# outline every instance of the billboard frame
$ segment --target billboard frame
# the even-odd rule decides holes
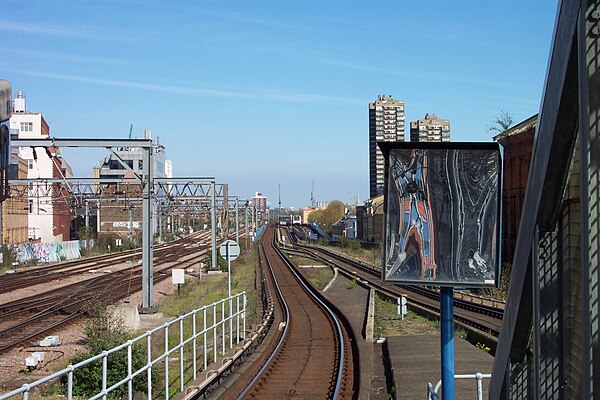
[[[468,288],[498,288],[501,280],[502,264],[500,247],[502,203],[502,176],[503,168],[502,149],[499,143],[495,142],[378,142],[377,144],[384,156],[385,161],[384,196],[384,217],[383,222],[381,276],[382,281],[404,284],[426,286]],[[388,202],[390,178],[389,174],[390,152],[397,150],[413,150],[417,149],[428,150],[454,150],[495,151],[498,155],[497,173],[496,214],[495,243],[495,259],[496,263],[495,268],[494,283],[487,283],[448,281],[422,280],[390,279],[386,277],[386,269],[388,250],[386,245],[389,232],[388,222],[389,218]]]

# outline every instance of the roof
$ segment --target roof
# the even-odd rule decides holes
[[[493,137],[496,141],[502,138],[506,137],[520,134],[536,126],[538,119],[538,114],[535,114],[527,119]]]

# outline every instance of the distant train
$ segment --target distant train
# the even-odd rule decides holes
[[[279,216],[279,225],[281,226],[285,226],[298,225],[302,224],[302,216],[300,215],[285,215],[283,216]]]

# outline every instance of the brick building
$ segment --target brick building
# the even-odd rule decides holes
[[[494,137],[504,148],[503,184],[502,201],[502,228],[501,249],[503,262],[512,263],[526,189],[532,151],[532,147],[538,116],[537,114]]]

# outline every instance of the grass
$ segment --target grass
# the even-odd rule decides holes
[[[397,303],[377,293],[375,299],[375,327],[374,332],[376,337],[400,336],[415,335],[432,335],[436,336],[440,334],[440,324],[438,320],[432,320],[416,313],[412,311],[408,311],[403,321],[397,311]],[[455,325],[455,337],[465,339],[468,333],[462,328]]]
[[[319,290],[323,290],[331,280],[334,275],[333,269],[323,265],[324,264],[311,258],[294,255],[288,256],[293,263],[300,268],[298,268],[299,272],[308,280],[311,285]],[[312,268],[308,266],[317,266]]]
[[[203,274],[201,279],[197,279],[187,282],[181,286],[181,290],[166,298],[161,307],[161,311],[167,316],[171,316],[175,317],[201,307],[215,302],[227,297],[227,274],[215,275],[207,275]],[[255,287],[256,267],[257,259],[256,252],[250,250],[247,258],[242,255],[236,261],[231,264],[232,276],[231,286],[232,294],[240,293],[246,290],[248,302],[248,321],[256,321],[256,294]]]
[[[375,328],[374,332],[377,337],[397,336],[412,335],[439,335],[439,322],[432,321],[409,310],[403,321],[397,311],[397,303],[382,297],[379,293],[375,298]]]
[[[319,290],[323,290],[331,280],[335,274],[332,269],[328,267],[320,267],[318,268],[299,268],[301,274],[308,280],[311,285]]]
[[[201,278],[182,285],[180,292],[167,297],[160,309],[166,315],[174,317],[213,303],[227,297],[227,274],[213,276],[205,275]],[[246,255],[242,254],[231,266],[232,274],[232,294],[240,293],[246,290],[247,298],[247,327],[258,320],[256,313],[257,294],[255,289],[256,269],[257,257],[256,252],[251,249]],[[178,391],[179,379],[179,360],[173,360],[169,365],[170,394],[174,394]],[[184,370],[184,383],[192,381],[192,369],[188,365],[193,360],[192,346],[187,344],[184,348],[184,362],[186,366]],[[169,333],[169,345],[172,349],[179,341],[179,326],[173,326]],[[213,351],[211,347],[213,342],[213,332],[211,328],[207,336],[209,347],[207,352],[209,364],[212,363]],[[191,320],[183,322],[183,329],[184,339],[192,335],[193,326]],[[222,329],[217,328],[217,350],[219,359],[222,355]],[[211,307],[207,315],[207,327],[213,324],[213,312]],[[197,360],[199,366],[203,364],[203,357],[201,349],[197,350]],[[217,321],[221,320],[222,308],[217,306]],[[227,331],[226,344],[226,352],[229,348],[229,334]],[[171,358],[179,358],[179,351],[171,354]],[[235,319],[233,323],[233,334],[237,333]],[[198,329],[202,329],[202,320],[200,316]],[[228,304],[225,302],[225,313],[228,314]],[[238,338],[233,336],[234,347]],[[235,312],[236,308],[235,301],[232,305]],[[203,342],[199,338],[198,345]]]
[[[325,246],[332,250],[339,253],[352,258],[358,259],[369,264],[372,264],[374,267],[379,268],[381,264],[381,250],[377,248],[378,249],[365,249],[355,246],[348,246],[344,248],[337,246]]]

